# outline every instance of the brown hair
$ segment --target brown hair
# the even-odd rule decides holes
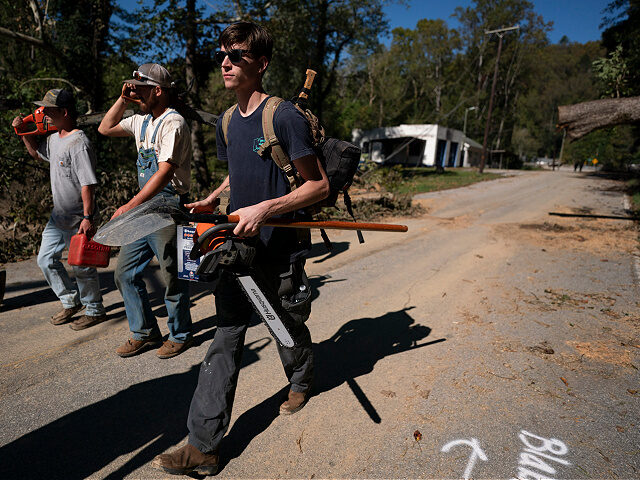
[[[236,44],[244,44],[247,48],[253,57],[257,59],[264,56],[271,62],[273,47],[273,41],[270,33],[266,28],[251,22],[240,21],[229,25],[220,35],[219,40],[219,44],[227,49]]]

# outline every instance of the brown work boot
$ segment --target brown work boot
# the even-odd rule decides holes
[[[116,353],[121,357],[125,358],[133,356],[142,352],[148,348],[157,345],[161,340],[161,336],[158,334],[145,339],[138,340],[130,338],[122,345],[116,349]]]
[[[307,392],[297,392],[290,390],[288,396],[288,400],[283,403],[280,407],[280,414],[285,415],[290,415],[295,413],[302,409],[305,405],[307,401]]]
[[[190,347],[193,342],[192,338],[188,338],[184,343],[180,343],[169,340],[166,340],[163,344],[157,351],[157,356],[162,359],[166,359],[174,357],[184,352]]]
[[[206,454],[201,452],[194,446],[188,444],[183,447],[169,454],[162,454],[157,456],[152,460],[151,465],[157,469],[173,475],[188,475],[194,473],[201,475],[212,475],[217,474],[219,458],[217,454]]]
[[[50,323],[54,325],[61,325],[69,322],[74,315],[84,308],[84,305],[78,305],[71,308],[65,308],[51,317]]]
[[[85,315],[71,322],[69,326],[71,329],[77,331],[82,330],[103,322],[107,319],[107,315],[105,314],[93,316],[91,315]]]

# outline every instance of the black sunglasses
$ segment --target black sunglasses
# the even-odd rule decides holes
[[[228,51],[219,50],[215,52],[214,57],[216,61],[221,66],[224,60],[228,56],[230,61],[234,64],[238,64],[242,62],[242,57],[249,54],[249,50],[237,49],[232,49]]]

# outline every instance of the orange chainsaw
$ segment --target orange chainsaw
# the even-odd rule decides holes
[[[44,113],[44,107],[42,106],[38,108],[31,114],[22,119],[23,124],[35,124],[35,129],[19,132],[17,128],[14,127],[16,134],[21,136],[30,135],[45,135],[57,131],[57,127],[49,122]]]

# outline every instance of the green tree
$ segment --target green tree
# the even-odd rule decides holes
[[[465,54],[465,63],[468,69],[464,77],[468,81],[461,86],[468,101],[478,107],[478,115],[473,117],[469,123],[468,130],[470,137],[481,138],[487,113],[491,84],[497,51],[495,35],[487,35],[485,31],[518,25],[520,29],[515,33],[508,33],[504,35],[493,114],[489,132],[489,145],[495,149],[509,149],[516,118],[518,99],[526,90],[525,84],[533,64],[531,57],[541,48],[548,44],[547,33],[552,26],[535,13],[532,3],[526,0],[475,0],[473,5],[465,8],[461,7],[456,8],[455,16],[461,24],[460,35]]]
[[[288,99],[295,94],[304,81],[306,68],[311,68],[317,72],[312,94],[310,98],[313,111],[324,120],[331,131],[334,118],[340,114],[332,106],[334,90],[340,83],[340,70],[344,57],[351,48],[358,47],[370,52],[378,45],[378,35],[386,33],[388,24],[383,11],[383,6],[390,1],[380,0],[312,0],[301,2],[294,0],[274,0],[264,14],[256,18],[264,22],[273,34],[275,56],[265,79],[267,90]],[[260,10],[254,5],[255,12]]]
[[[547,45],[534,52],[529,59],[528,75],[522,79],[522,92],[517,98],[514,137],[517,130],[526,128],[532,138],[525,148],[520,141],[517,150],[523,147],[523,154],[529,157],[535,156],[552,157],[558,156],[562,140],[562,133],[557,128],[557,106],[581,102],[598,98],[599,94],[591,66],[593,61],[601,56],[604,51],[598,42],[574,43],[565,38],[560,43]]]
[[[604,97],[620,98],[622,96],[627,96],[630,90],[627,85],[629,71],[623,53],[622,45],[618,45],[614,51],[607,57],[597,59],[592,63],[594,72],[600,83],[602,92]]]
[[[628,95],[640,95],[640,0],[613,0],[607,6],[601,27],[609,27],[602,33],[602,42],[609,53],[614,52],[621,47],[620,59],[626,66],[628,70],[627,84],[628,88]]]

